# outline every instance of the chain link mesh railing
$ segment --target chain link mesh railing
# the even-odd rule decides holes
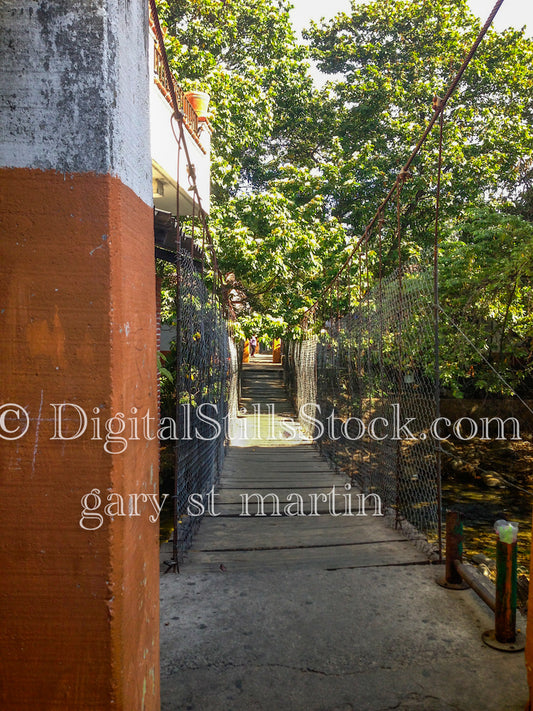
[[[176,388],[176,440],[175,511],[178,554],[180,558],[190,546],[193,535],[201,519],[200,505],[207,509],[209,492],[215,484],[221,471],[230,418],[236,416],[238,404],[238,353],[218,298],[208,290],[190,255],[182,250],[180,254],[180,279],[179,330],[181,337],[178,350],[179,366],[175,370],[180,375]]]
[[[352,477],[365,493],[377,493],[381,499],[383,512],[393,517],[393,522],[414,537],[426,536],[434,548],[440,550],[440,476],[437,447],[429,427],[438,418],[438,390],[435,386],[434,296],[431,271],[412,263],[379,282],[367,292],[353,311],[341,318],[329,320],[320,334],[302,342],[290,342],[285,349],[286,382],[306,434],[314,437],[321,450],[337,468]]]

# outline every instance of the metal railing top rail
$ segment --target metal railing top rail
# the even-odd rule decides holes
[[[183,115],[184,120],[189,129],[197,136],[199,132],[199,126],[198,117],[193,107],[187,98],[183,90],[173,78],[174,89],[179,108]],[[165,71],[162,52],[156,40],[154,40],[154,71],[156,83],[162,94],[173,109],[170,89]]]

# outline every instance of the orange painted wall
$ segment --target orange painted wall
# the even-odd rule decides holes
[[[100,530],[87,531],[80,528],[81,497],[96,487],[104,495],[158,492],[158,441],[130,441],[124,454],[107,455],[101,441],[91,441],[89,434],[70,442],[53,441],[53,403],[78,403],[91,418],[93,407],[100,407],[102,420],[120,411],[131,417],[131,407],[157,418],[155,295],[152,210],[117,179],[100,175],[64,175],[49,171],[6,169],[0,171],[0,208],[3,218],[0,252],[0,401],[23,404],[31,416],[27,435],[16,441],[0,441],[0,566],[2,581],[0,588],[0,708],[4,711],[27,709],[155,710],[159,708],[158,566],[158,524],[149,522],[147,504],[140,505],[140,517],[105,517]]]

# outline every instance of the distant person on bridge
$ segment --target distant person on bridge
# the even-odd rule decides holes
[[[255,354],[257,347],[257,339],[255,335],[253,335],[250,339],[249,343],[250,351],[250,357],[253,358]]]

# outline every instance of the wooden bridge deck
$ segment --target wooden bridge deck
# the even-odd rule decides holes
[[[427,558],[398,531],[392,529],[378,516],[374,516],[374,501],[367,500],[363,509],[361,499],[346,478],[335,473],[307,439],[294,439],[300,433],[290,420],[296,416],[284,392],[281,367],[268,362],[266,356],[256,356],[255,362],[244,365],[241,405],[246,409],[234,429],[235,436],[225,461],[219,488],[215,497],[214,516],[205,517],[184,565],[190,569],[209,569],[240,570],[318,566],[326,570],[423,562]],[[264,516],[258,516],[257,495],[264,497]]]

